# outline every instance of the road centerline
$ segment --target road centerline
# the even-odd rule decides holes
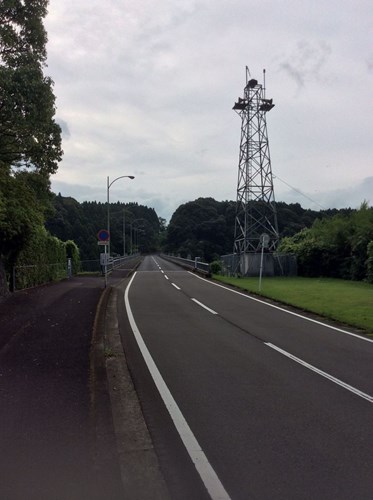
[[[212,314],[217,315],[218,313],[207,306],[196,299],[195,298],[191,298],[191,300],[206,310]]]
[[[212,285],[217,287],[222,288],[230,292],[241,296],[253,301],[258,302],[269,307],[279,310],[285,313],[293,316],[298,317],[312,323],[325,327],[331,330],[340,332],[363,341],[373,343],[373,339],[362,336],[334,326],[323,322],[289,310],[285,308],[265,301],[236,290],[234,290],[228,287],[204,278],[190,271],[186,271],[192,276]]]

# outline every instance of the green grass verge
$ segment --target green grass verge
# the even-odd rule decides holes
[[[373,334],[373,285],[366,283],[327,278],[309,278],[297,277],[293,278],[279,277],[270,278],[265,276],[262,281],[261,292],[258,291],[258,278],[239,278],[214,275],[214,279],[243,289],[302,309],[365,330],[368,334]]]

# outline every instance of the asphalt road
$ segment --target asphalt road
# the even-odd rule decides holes
[[[202,279],[156,256],[146,258],[127,288],[127,305],[123,297],[119,305],[119,324],[127,359],[142,406],[143,411],[172,499],[222,498],[243,499],[373,499],[373,475],[371,469],[373,454],[373,343],[362,338],[301,316]]]

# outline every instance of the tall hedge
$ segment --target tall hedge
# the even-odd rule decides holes
[[[17,260],[13,277],[15,277],[15,288],[17,289],[30,287],[56,280],[61,279],[67,276],[66,261],[67,263],[67,255],[65,243],[55,237],[50,235],[43,226],[39,226],[35,230],[20,253]]]

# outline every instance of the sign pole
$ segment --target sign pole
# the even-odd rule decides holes
[[[261,290],[262,279],[263,263],[264,245],[264,242],[262,242],[261,256],[260,267],[259,284],[259,293]]]
[[[263,266],[264,248],[268,248],[270,240],[270,236],[268,234],[264,233],[260,235],[261,251],[260,269],[259,278],[259,292],[261,291],[262,279]]]
[[[108,281],[107,277],[108,271],[108,247],[110,240],[110,234],[108,230],[103,229],[98,232],[97,237],[99,241],[98,240],[98,245],[103,245],[105,246],[104,255],[104,262],[101,261],[101,265],[103,265],[104,269],[105,288],[107,287]],[[102,252],[100,255],[101,259],[102,257]],[[109,254],[110,256],[110,251]]]
[[[107,288],[107,245],[105,245],[105,260],[104,271],[105,279],[104,277],[105,284],[105,288]]]

